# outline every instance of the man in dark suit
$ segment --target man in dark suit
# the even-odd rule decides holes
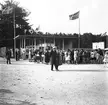
[[[8,63],[11,64],[11,59],[10,61],[11,56],[11,52],[9,48],[6,52],[6,53],[7,65]]]
[[[53,48],[50,54],[51,60],[51,69],[53,72],[53,64],[55,67],[56,71],[58,71],[58,64],[59,66],[58,61],[59,60],[57,51],[56,47],[53,47]]]

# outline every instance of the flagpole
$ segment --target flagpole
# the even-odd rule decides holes
[[[78,48],[80,48],[80,14],[79,14],[79,35],[78,35]],[[79,12],[80,13],[80,12]]]
[[[78,32],[79,30],[78,37],[78,48],[80,48],[80,18],[79,14],[80,16],[80,11],[77,12],[71,15],[69,15],[70,20],[74,20],[79,18],[78,25]]]
[[[15,7],[13,7],[13,20],[14,32],[14,56],[16,59],[16,52],[15,54],[16,44],[16,38],[15,40],[16,35],[16,31],[15,27],[16,29],[15,24],[16,24],[15,21]]]

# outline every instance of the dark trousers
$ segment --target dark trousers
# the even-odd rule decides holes
[[[16,61],[18,61],[18,54],[16,54]]]
[[[7,58],[7,65],[8,63],[11,64],[11,62],[10,58]]]
[[[55,66],[55,69],[58,70],[58,65],[54,63],[52,63],[51,66],[51,70],[53,70],[53,66]]]

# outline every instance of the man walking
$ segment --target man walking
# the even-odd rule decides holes
[[[11,64],[11,59],[10,61],[11,56],[11,52],[10,49],[7,49],[6,53],[7,65],[8,63]]]
[[[53,48],[50,54],[51,60],[51,69],[53,72],[53,64],[55,67],[56,71],[58,71],[59,59],[59,58],[56,47],[53,47]]]
[[[18,49],[15,50],[16,56],[16,61],[18,61]]]

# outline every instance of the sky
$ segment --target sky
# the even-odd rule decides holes
[[[80,33],[82,34],[88,32],[90,32],[94,34],[98,34],[107,32],[108,34],[108,0],[14,0],[19,2],[21,7],[28,9],[31,13],[28,18],[29,19],[29,23],[33,25],[33,29],[36,29],[36,27],[40,26],[40,31],[44,32],[57,33],[61,33],[59,32],[66,33],[79,33],[79,25],[80,27]],[[80,26],[79,23],[79,19],[73,20],[69,20],[69,15],[73,14],[74,13],[78,11],[80,11],[80,17],[79,15],[80,21]],[[2,0],[0,0],[0,1],[4,1]]]

